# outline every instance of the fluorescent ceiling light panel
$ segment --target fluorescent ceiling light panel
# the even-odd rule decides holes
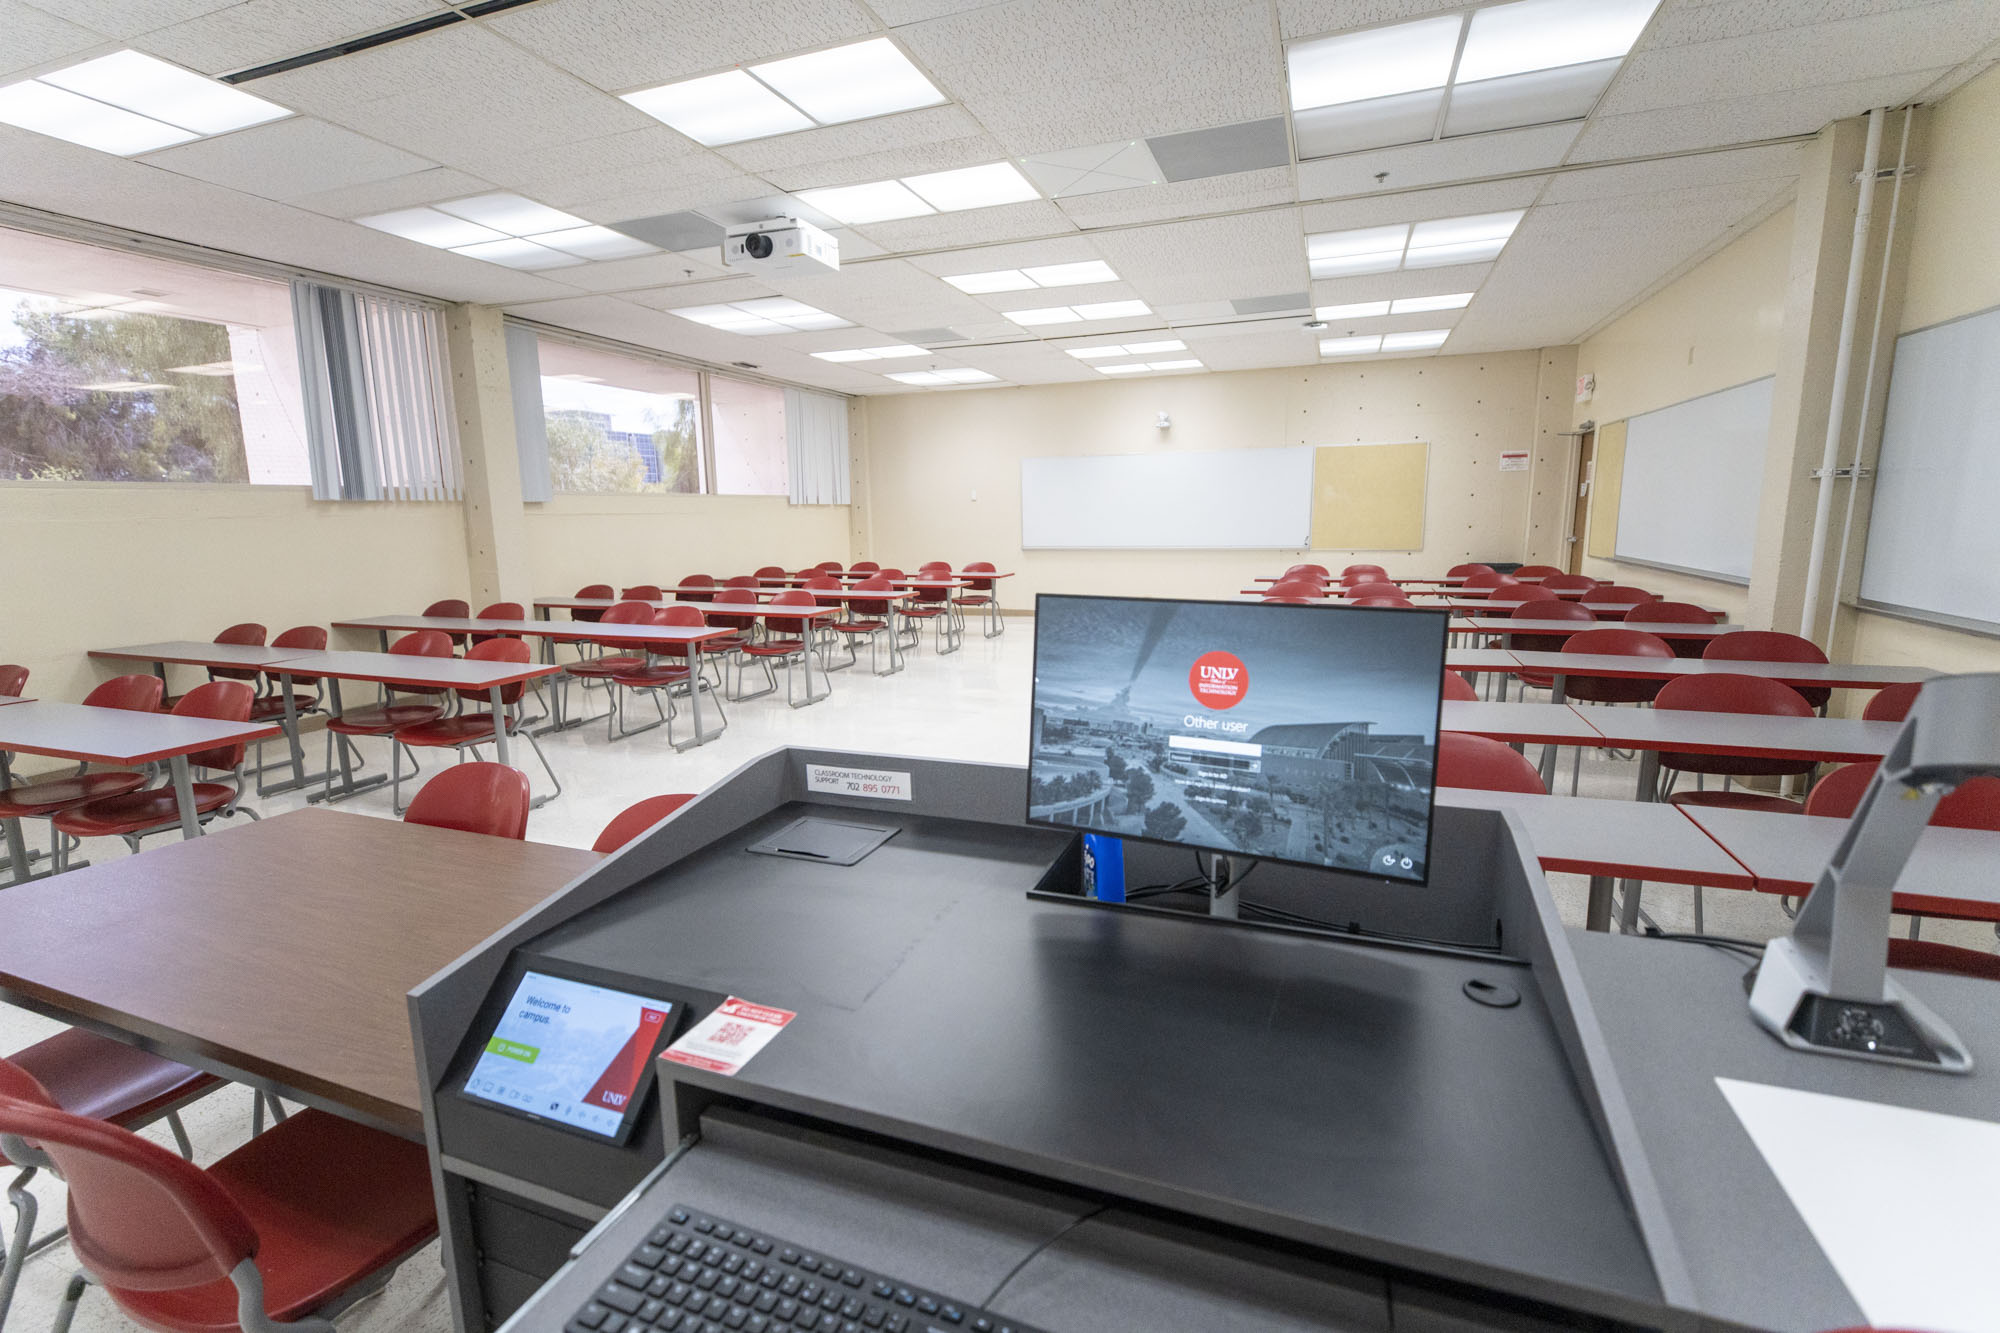
[[[1143,300],[1133,300],[1082,304],[1072,307],[1080,317],[1086,320],[1138,317],[1153,314],[1150,308]]]
[[[625,94],[622,100],[699,143],[712,147],[813,128],[815,122],[741,69],[726,72]]]
[[[1035,288],[1038,284],[1021,270],[1010,269],[995,271],[947,276],[944,280],[963,292],[970,294],[987,294]]]
[[[800,302],[784,298],[761,298],[743,302],[672,309],[668,313],[724,331],[750,335],[757,335],[851,327],[851,322]]]
[[[850,349],[810,353],[816,358],[839,363],[883,359],[895,359],[928,354],[928,349],[913,345],[902,344],[879,347]]]
[[[509,237],[498,240],[451,248],[453,253],[522,270],[542,270],[576,265],[587,261],[576,256],[548,248],[520,238]]]
[[[594,225],[586,225],[572,228],[529,235],[528,240],[590,260],[608,260],[635,257],[659,252],[657,247],[606,227]]]
[[[1400,266],[1409,231],[1407,223],[1394,225],[1315,234],[1307,236],[1310,275],[1317,278],[1391,271]]]
[[[946,99],[889,38],[882,37],[803,55],[752,65],[749,72],[821,124],[833,124],[943,103]]]
[[[1348,337],[1321,339],[1319,343],[1320,355],[1329,357],[1373,354],[1379,351],[1382,339],[1379,334]]]
[[[39,76],[39,81],[202,135],[215,135],[292,116],[289,109],[136,51],[124,50]]]
[[[1354,318],[1368,318],[1389,315],[1391,303],[1387,301],[1373,301],[1321,307],[1315,308],[1314,317],[1321,321]]]
[[[1626,56],[1656,9],[1659,0],[1519,0],[1474,11],[1455,79],[1461,83]]]
[[[902,178],[902,183],[939,211],[949,212],[1038,199],[1039,195],[1034,186],[1011,163],[999,162],[977,166]]]
[[[1143,373],[1150,369],[1145,363],[1133,363],[1116,365],[1101,365],[1094,368],[1100,373],[1108,375],[1117,375]]]
[[[846,363],[879,359],[875,353],[866,349],[848,349],[836,351],[816,352],[810,354],[816,358],[835,363]]]
[[[478,243],[506,239],[505,234],[424,206],[357,218],[361,225],[428,245],[451,249]]]
[[[1442,219],[1418,223],[1413,227],[1404,266],[1408,268],[1423,268],[1490,260],[1499,254],[1525,214],[1522,210],[1507,212]]]
[[[1449,79],[1464,17],[1459,13],[1296,43],[1286,50],[1292,108],[1296,111],[1443,87]]]
[[[44,83],[32,80],[0,88],[0,122],[114,155],[130,156],[194,140],[200,136],[194,132],[113,107]]]
[[[1402,298],[1391,303],[1389,313],[1402,314],[1461,309],[1468,305],[1474,294],[1468,292],[1434,296]]]
[[[1203,368],[1203,363],[1198,359],[1180,359],[1148,363],[1151,370],[1158,371],[1164,371]]]
[[[1162,340],[1147,342],[1124,344],[1126,352],[1136,355],[1143,355],[1186,350],[1186,344],[1180,340]]]
[[[892,180],[850,186],[813,189],[794,192],[798,201],[827,214],[844,225],[859,225],[931,214],[937,210],[897,181]]]
[[[886,374],[886,378],[902,383],[912,385],[933,387],[952,383],[937,372],[920,371],[918,372],[895,372]]]
[[[949,368],[935,372],[938,377],[946,382],[955,384],[970,383],[997,382],[999,377],[980,370],[968,368]]]
[[[498,192],[434,204],[439,211],[485,226],[509,236],[524,237],[528,235],[588,226],[587,220],[553,209],[513,193]]]
[[[1080,359],[1090,360],[1129,354],[1123,345],[1101,345],[1066,349],[1071,356]]]
[[[1083,317],[1070,307],[1064,306],[1002,312],[1007,319],[1024,326],[1081,322]]]
[[[1383,352],[1429,349],[1441,346],[1449,338],[1450,330],[1439,329],[1388,334],[1383,336],[1381,347]]]
[[[1118,276],[1108,264],[1100,260],[1025,268],[1020,271],[1035,285],[1042,287],[1056,287],[1114,282],[1118,280]]]

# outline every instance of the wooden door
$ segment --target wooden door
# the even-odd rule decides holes
[[[1585,550],[1584,538],[1586,531],[1594,471],[1595,431],[1580,434],[1578,442],[1578,459],[1572,503],[1572,517],[1566,544],[1564,567],[1568,573],[1580,573]]]

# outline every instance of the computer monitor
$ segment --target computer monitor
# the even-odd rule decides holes
[[[1028,822],[1424,884],[1429,867],[1434,772],[1448,614],[1405,609],[1045,595],[1037,598]]]

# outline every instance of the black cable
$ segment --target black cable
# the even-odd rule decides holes
[[[1013,1266],[980,1304],[981,1308],[990,1309],[1001,1292],[1028,1264],[1050,1246],[1081,1224],[1104,1212],[1109,1205],[1101,1204],[1074,1218],[1048,1237]]]
[[[1241,914],[1279,924],[1361,938],[1503,956],[1498,946],[1440,939],[1400,933],[1368,929],[1352,923],[1344,924],[1317,919],[1263,904],[1245,903],[1238,908]]]
[[[1697,943],[1746,955],[1759,960],[1763,957],[1766,946],[1754,941],[1733,937],[1687,932],[1663,932],[1656,929],[1649,929],[1642,933],[1644,938]]]

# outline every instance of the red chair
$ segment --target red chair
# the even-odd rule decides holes
[[[495,602],[482,608],[474,618],[482,620],[507,621],[520,621],[528,618],[526,609],[520,602]],[[500,635],[476,633],[471,634],[471,643],[475,646]]]
[[[608,683],[615,675],[644,669],[652,641],[606,635],[589,641],[600,653],[567,665],[556,687],[564,696],[558,705],[558,714],[568,716],[562,703],[567,697],[568,682],[572,679],[582,680],[586,687],[593,681]],[[657,608],[653,604],[636,600],[621,600],[603,612],[600,623],[608,626],[653,624]]]
[[[1887,964],[1893,968],[1950,974],[2000,982],[2000,956],[1980,952],[1972,949],[1920,940],[1891,938],[1888,943]]]
[[[760,580],[769,579],[783,579],[788,577],[788,571],[781,567],[773,565],[769,565],[758,568],[754,573],[754,577]]]
[[[1919,683],[1905,683],[1887,686],[1877,691],[1865,705],[1862,716],[1865,721],[1901,721],[1905,719],[1921,687]]]
[[[859,561],[848,567],[848,572],[852,574],[869,575],[879,572],[881,568],[879,562],[869,561]]]
[[[774,662],[783,661],[787,672],[786,688],[787,700],[792,707],[801,707],[825,697],[831,690],[830,677],[826,677],[823,663],[821,669],[827,688],[819,695],[813,692],[808,659],[809,636],[816,631],[809,619],[772,617],[767,620],[765,637],[747,644],[740,650],[737,691],[727,697],[734,701],[754,698],[777,691]],[[817,608],[818,603],[810,592],[794,589],[778,593],[770,602],[773,607]],[[753,693],[744,693],[742,676],[748,661],[754,659],[764,667],[768,687]],[[796,690],[796,674],[802,667],[806,673],[804,698]]]
[[[1650,601],[1631,606],[1623,616],[1622,623],[1635,628],[1653,625],[1676,624],[1715,625],[1714,615],[1701,607],[1690,603],[1667,601]],[[1700,658],[1706,642],[1700,639],[1670,638],[1669,642],[1679,657]]]
[[[145,786],[145,774],[132,771],[90,773],[87,761],[68,777],[50,779],[0,792],[0,820],[47,817],[93,800],[128,794]],[[122,709],[148,713],[157,712],[164,686],[159,676],[136,674],[111,678],[92,689],[83,702],[85,706]],[[52,847],[59,865],[67,862],[61,838],[52,833]],[[28,866],[13,866],[13,877],[16,883],[28,877]]]
[[[29,1076],[0,1063],[0,1133],[51,1165],[67,1185],[69,1239],[78,1259],[114,1302],[143,1327],[175,1333],[267,1333],[336,1311],[381,1287],[387,1273],[431,1240],[437,1230],[425,1147],[313,1109],[293,1115],[204,1170],[124,1128],[61,1109]],[[56,1320],[66,1330],[87,1286],[80,1277],[70,1281]],[[314,1319],[305,1328],[331,1329],[331,1323]]]
[[[326,651],[329,633],[321,626],[298,626],[282,632],[270,645],[275,649],[294,649],[302,653]],[[320,710],[322,678],[309,676],[292,676],[291,683],[294,688],[305,687],[312,692],[295,692],[292,697],[293,712],[299,716]],[[281,719],[285,713],[285,693],[274,684],[273,691],[254,699],[249,720],[260,721]]]
[[[1596,676],[1564,672],[1566,698],[1573,701],[1613,704],[1650,702],[1661,690],[1663,680],[1638,677]],[[1561,652],[1580,654],[1610,654],[1657,658],[1672,658],[1672,650],[1664,641],[1644,632],[1614,628],[1587,629],[1568,637],[1562,645]],[[1573,754],[1572,795],[1576,792],[1580,779],[1581,746]]]
[[[1509,619],[1571,621],[1581,623],[1595,623],[1595,614],[1588,609],[1573,603],[1554,599],[1544,599],[1517,604],[1509,614]],[[1534,635],[1518,634],[1509,636],[1505,643],[1523,652],[1560,652],[1571,635],[1549,634]],[[1523,687],[1550,689],[1553,685],[1553,674],[1546,672],[1524,671],[1517,674]],[[1495,640],[1495,646],[1501,646],[1503,641]]]
[[[427,703],[396,703],[390,691],[388,702],[371,709],[343,712],[327,722],[326,793],[331,795],[335,743],[340,745],[343,765],[362,762],[352,738],[365,736],[392,738],[395,731],[402,727],[433,720],[444,715],[442,705]],[[440,631],[420,629],[395,641],[389,648],[390,654],[442,658],[452,657],[450,637]],[[442,696],[445,690],[426,690],[424,694]]]
[[[579,599],[612,600],[616,592],[610,584],[591,584],[578,589],[574,596]],[[592,622],[600,620],[604,612],[600,608],[571,609],[571,619]]]
[[[1329,576],[1325,567],[1313,564],[1294,564],[1286,569],[1279,580],[1294,579],[1323,583],[1328,581]]]
[[[405,822],[523,840],[532,803],[526,774],[513,766],[475,760],[444,769],[415,794],[403,816]]]
[[[29,668],[23,665],[7,664],[0,666],[0,695],[20,696],[24,693],[30,675]]]
[[[260,647],[265,646],[268,632],[265,626],[255,623],[241,623],[227,628],[215,636],[212,642],[221,645],[251,646]],[[261,678],[255,668],[213,667],[206,671],[208,680],[229,679],[257,683]],[[161,710],[171,710],[183,696],[168,695],[160,701]]]
[[[1268,597],[1295,598],[1317,600],[1324,600],[1327,595],[1323,587],[1317,584],[1300,580],[1288,579],[1272,585],[1264,595]],[[1394,595],[1400,595],[1400,589],[1393,589]]]
[[[1373,564],[1356,564],[1347,565],[1341,572],[1344,579],[1360,574],[1374,574],[1383,576],[1386,580],[1387,571],[1384,567]],[[1323,577],[1327,572],[1325,567],[1317,565],[1299,565],[1292,568],[1316,571]]]
[[[919,576],[942,573],[949,574],[952,568],[949,561],[940,560],[926,561],[917,568]]]
[[[1940,800],[1929,822],[1935,826],[2000,832],[2000,777],[1980,776],[1968,780]],[[1842,765],[1815,783],[1804,804],[1805,814],[1850,819],[1878,766],[1875,761]]]
[[[746,615],[728,615],[719,608],[730,606],[757,606],[760,601],[759,592],[753,589],[731,589],[719,591],[713,604],[716,609],[706,613],[706,624],[733,632],[731,638],[714,642],[704,647],[704,654],[739,654],[744,647],[756,637],[761,623],[758,617]]]
[[[1463,578],[1482,573],[1494,573],[1490,566],[1482,563],[1462,563],[1452,566],[1446,573],[1445,578]]]
[[[1417,609],[1415,603],[1405,596],[1372,595],[1358,598],[1348,598],[1345,604],[1360,607],[1396,608],[1401,609]],[[1268,597],[1264,600],[1279,600],[1305,602],[1309,599],[1276,599]]]
[[[1382,582],[1368,582],[1345,587],[1342,592],[1346,598],[1388,596],[1404,596],[1403,590],[1397,584]],[[1281,587],[1286,585],[1275,585]]]
[[[1545,796],[1546,789],[1535,767],[1521,754],[1503,742],[1482,736],[1447,731],[1439,733],[1435,780],[1438,787],[1519,792]]]
[[[950,602],[951,588],[943,586],[920,586],[910,590],[910,596],[900,604],[898,611],[903,621],[903,633],[908,637],[908,646],[915,648],[921,637],[920,624],[927,621],[934,621],[936,625],[934,640],[936,651],[941,655],[956,651],[960,645],[961,630]],[[928,574],[920,569],[917,579],[948,576],[948,571],[932,571]],[[1274,593],[1288,585],[1274,585]],[[1309,595],[1295,593],[1285,595]]]
[[[821,561],[815,568],[826,574],[837,576],[843,572],[844,568],[842,562],[835,560]]]
[[[541,763],[554,790],[534,803],[538,806],[561,794],[562,787],[532,733],[522,725],[519,705],[526,686],[522,682],[501,689],[502,718],[495,720],[488,688],[464,688],[456,691],[465,703],[489,705],[482,711],[466,712],[398,728],[392,735],[392,806],[399,816],[406,810],[400,799],[400,753],[419,748],[451,748],[458,751],[462,760],[467,749],[478,759],[478,746],[496,743],[496,726],[503,726],[511,743],[525,740]],[[466,660],[527,664],[533,655],[524,640],[492,636],[467,652]]]
[[[807,580],[823,576],[825,572],[818,565],[799,569],[792,577],[793,581],[800,584]]]
[[[713,577],[705,574],[692,574],[683,578],[675,589],[675,601],[705,603],[714,600],[716,583]]]
[[[1557,573],[1542,577],[1540,586],[1551,591],[1587,590],[1600,586],[1598,580],[1579,574]]]
[[[761,582],[755,575],[746,575],[742,576],[733,576],[724,580],[720,586],[724,588],[744,588],[755,589],[761,586]]]
[[[1004,623],[997,600],[996,579],[978,576],[995,574],[998,568],[990,562],[980,561],[967,564],[961,575],[968,586],[951,600],[962,621],[965,607],[983,608],[986,623],[982,636],[991,639],[1004,634]]]
[[[1519,567],[1513,572],[1516,579],[1545,579],[1552,576],[1560,576],[1565,572],[1558,567],[1545,564],[1527,564]]]
[[[1480,572],[1475,572],[1466,577],[1460,587],[1465,590],[1491,589],[1518,585],[1519,581],[1510,575],[1494,572],[1490,568]]]
[[[422,615],[428,617],[463,619],[471,617],[469,603],[462,599],[445,599],[434,602],[424,609]],[[455,647],[463,648],[469,640],[466,633],[453,631],[449,634]]]
[[[1702,659],[1714,661],[1763,661],[1826,664],[1829,658],[1811,641],[1797,635],[1771,631],[1743,630],[1712,638],[1702,652]],[[1830,688],[1823,686],[1793,687],[1815,711],[1823,709],[1830,698]]]
[[[1503,609],[1511,613],[1513,609],[1526,605],[1544,606],[1565,604],[1556,594],[1538,585],[1530,584],[1519,584],[1493,588],[1486,600],[1488,607]]]
[[[593,845],[593,851],[605,854],[616,852],[669,817],[683,806],[697,798],[695,793],[678,793],[652,796],[635,803],[614,817],[604,828]]]
[[[136,852],[144,835],[181,827],[180,807],[172,784],[97,799],[60,811],[51,818],[54,831],[71,838],[119,836]],[[257,813],[239,804],[247,793],[248,776],[242,771],[248,742],[238,742],[186,755],[189,767],[228,774],[231,782],[195,782],[190,785],[198,823],[242,813],[256,821]],[[237,681],[215,681],[200,685],[181,698],[171,712],[177,716],[247,723],[254,696],[250,686]],[[59,841],[57,851],[59,869],[66,863],[67,850]]]
[[[663,590],[657,585],[637,585],[624,589],[619,595],[620,600],[636,600],[659,603],[664,600]]]
[[[899,580],[905,577],[903,570],[893,567],[885,567],[877,571],[877,577],[893,580]]]
[[[67,1028],[0,1061],[11,1069],[0,1080],[30,1081],[43,1099],[71,1113],[134,1130],[163,1119],[168,1123],[182,1157],[192,1160],[193,1148],[179,1114],[181,1108],[224,1085],[221,1079],[81,1028]],[[19,1173],[8,1186],[8,1197],[16,1212],[16,1228],[0,1268],[0,1328],[4,1326],[22,1265],[30,1254],[60,1239],[61,1232],[38,1241],[32,1238],[39,1202],[27,1187],[41,1168],[29,1162],[12,1162],[0,1151],[0,1167],[15,1166]]]
[[[1474,687],[1467,681],[1463,675],[1455,671],[1444,672],[1442,697],[1447,700],[1477,701],[1479,697]]]
[[[858,660],[857,642],[865,636],[871,643],[871,668],[875,675],[893,674],[903,668],[903,661],[893,622],[893,602],[895,592],[889,580],[877,576],[854,585],[852,592],[882,593],[880,600],[852,600],[847,603],[845,615],[833,622],[830,628],[846,642],[849,666]],[[888,646],[888,668],[884,670],[881,650],[885,639]]]
[[[1638,588],[1610,584],[1600,585],[1587,591],[1581,601],[1604,619],[1622,619],[1632,606],[1659,600],[1656,594]]]
[[[1813,711],[1797,690],[1775,681],[1731,672],[1671,679],[1660,690],[1654,703],[1657,709],[1783,717],[1812,717]],[[1659,754],[1665,782],[1662,796],[1676,804],[1798,813],[1800,805],[1774,796],[1725,790],[1672,793],[1673,781],[1681,771],[1702,775],[1779,777],[1812,773],[1818,761],[1721,754],[1701,754],[1666,751]]]

